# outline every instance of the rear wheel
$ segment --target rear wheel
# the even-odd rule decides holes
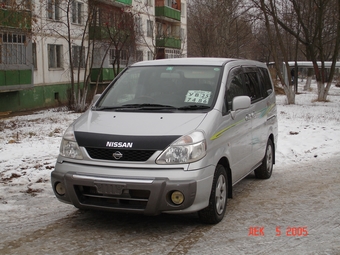
[[[215,224],[221,221],[223,218],[226,210],[228,193],[228,181],[226,172],[225,168],[221,165],[217,165],[214,176],[212,188],[209,201],[209,205],[205,208],[198,212],[199,217],[201,222],[211,224]]]
[[[269,139],[267,143],[266,152],[262,162],[261,166],[259,167],[255,170],[255,174],[256,178],[263,179],[268,179],[271,177],[273,168],[274,156],[274,149],[272,141]]]

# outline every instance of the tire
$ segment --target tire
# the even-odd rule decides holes
[[[199,219],[203,223],[212,224],[216,224],[220,222],[223,218],[225,214],[227,204],[228,190],[228,180],[225,168],[221,165],[217,165],[214,175],[212,188],[209,200],[209,205],[205,208],[198,212]]]
[[[274,156],[274,149],[272,141],[269,139],[267,143],[265,156],[263,158],[261,166],[260,166],[255,170],[255,174],[256,178],[261,179],[268,179],[271,177],[273,168]]]

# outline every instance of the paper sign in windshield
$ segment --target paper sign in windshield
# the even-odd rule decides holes
[[[209,100],[211,96],[211,91],[195,90],[189,90],[186,95],[185,102],[191,103],[195,103],[208,104]]]

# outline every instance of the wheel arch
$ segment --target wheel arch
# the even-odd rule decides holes
[[[275,164],[276,156],[275,157],[276,151],[275,152],[276,145],[274,139],[274,135],[272,134],[271,133],[268,139],[270,139],[272,141],[273,147],[273,164]]]
[[[232,186],[232,177],[229,161],[226,157],[224,157],[219,160],[218,164],[222,165],[225,169],[227,174],[228,180],[228,198],[232,198],[233,196],[232,189],[233,191]]]

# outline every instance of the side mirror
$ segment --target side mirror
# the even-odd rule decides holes
[[[246,96],[238,96],[234,98],[233,97],[232,106],[232,111],[237,111],[237,110],[249,108],[251,104],[251,100],[250,97]]]
[[[99,98],[100,98],[101,94],[98,94],[94,95],[94,96],[91,102],[91,106],[93,106]]]
[[[246,96],[238,96],[234,98],[233,97],[232,106],[232,111],[230,112],[231,114],[232,119],[235,119],[237,109],[238,110],[245,109],[249,108],[251,104],[251,100],[250,97]]]

